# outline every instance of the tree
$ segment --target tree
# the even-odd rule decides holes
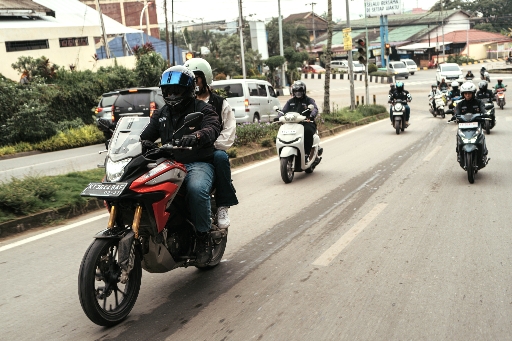
[[[462,9],[466,6],[467,2],[463,0],[444,0],[442,3],[443,4],[442,8],[443,10]],[[430,12],[439,11],[441,11],[441,4],[441,0],[433,4],[435,5],[431,7]]]
[[[303,63],[309,59],[309,54],[306,52],[299,52],[295,50],[295,49],[291,47],[284,48],[284,56],[287,62],[287,69],[286,75],[288,83],[291,84],[296,80],[300,80],[300,73],[297,69],[302,67]]]
[[[285,58],[279,55],[274,56],[270,57],[265,61],[265,63],[269,68],[271,82],[275,79],[276,72],[279,72],[275,69],[282,67],[285,61]],[[276,87],[280,84],[274,84],[275,88]]]
[[[32,57],[28,56],[21,56],[16,63],[11,64],[12,68],[17,71],[21,74],[26,74],[29,81],[30,80],[35,77],[41,77],[45,81],[50,82],[57,76],[56,71],[60,68],[55,64],[51,63],[47,57],[43,56],[36,59]]]
[[[327,16],[328,28],[327,35],[327,44],[325,54],[325,61],[326,69],[324,89],[324,97],[323,112],[326,114],[330,114],[330,81],[332,52],[332,37],[333,33],[332,10],[332,1],[328,0],[328,9]]]
[[[135,70],[134,70],[137,75],[137,78],[139,82],[139,86],[158,86],[161,76],[166,66],[166,62],[163,57],[159,54],[155,52],[151,52],[146,54],[141,55],[137,60]]]
[[[304,26],[299,25],[295,23],[283,23],[283,48],[291,47],[295,50],[298,44],[301,48],[305,48],[310,45],[309,34],[307,30]],[[280,52],[279,41],[279,37],[278,18],[274,17],[266,26],[268,37],[268,47],[269,55],[278,55]]]

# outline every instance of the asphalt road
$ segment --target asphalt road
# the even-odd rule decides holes
[[[477,174],[475,184],[468,184],[466,173],[456,164],[455,147],[456,126],[429,114],[426,96],[430,77],[427,73],[405,83],[412,92],[412,124],[403,134],[397,135],[386,119],[322,140],[324,159],[313,174],[298,173],[291,184],[284,184],[280,177],[277,157],[235,170],[233,176],[240,204],[230,209],[231,227],[224,261],[213,271],[204,272],[191,268],[160,274],[143,273],[142,285],[138,300],[128,319],[118,326],[108,329],[93,325],[82,312],[77,295],[77,278],[80,261],[94,234],[105,227],[107,220],[105,212],[97,212],[66,222],[63,226],[30,232],[0,241],[0,326],[4,340],[365,340],[509,340],[512,333],[512,271],[511,187],[509,147],[511,143],[512,107],[497,111],[497,124],[487,139],[491,162]],[[309,84],[312,95],[316,86]]]

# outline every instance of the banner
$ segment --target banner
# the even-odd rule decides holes
[[[365,0],[365,12],[367,17],[373,17],[390,14],[401,14],[402,10],[401,5],[402,7],[401,0]]]

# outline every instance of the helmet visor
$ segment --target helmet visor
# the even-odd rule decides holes
[[[194,85],[194,79],[189,76],[190,75],[185,74],[180,71],[165,71],[162,75],[161,79],[160,86],[175,85],[186,87],[190,87]]]

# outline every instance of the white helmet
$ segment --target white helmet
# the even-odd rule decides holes
[[[190,70],[195,73],[199,73],[204,75],[204,79],[205,85],[211,85],[211,84],[213,80],[213,75],[212,70],[210,65],[205,59],[201,58],[191,58],[185,62],[184,66]]]
[[[469,92],[473,93],[473,96],[476,92],[476,87],[473,83],[468,81],[463,83],[460,90],[461,94],[464,94],[465,92]]]
[[[459,83],[455,81],[451,83],[452,88],[455,88],[459,86]]]

